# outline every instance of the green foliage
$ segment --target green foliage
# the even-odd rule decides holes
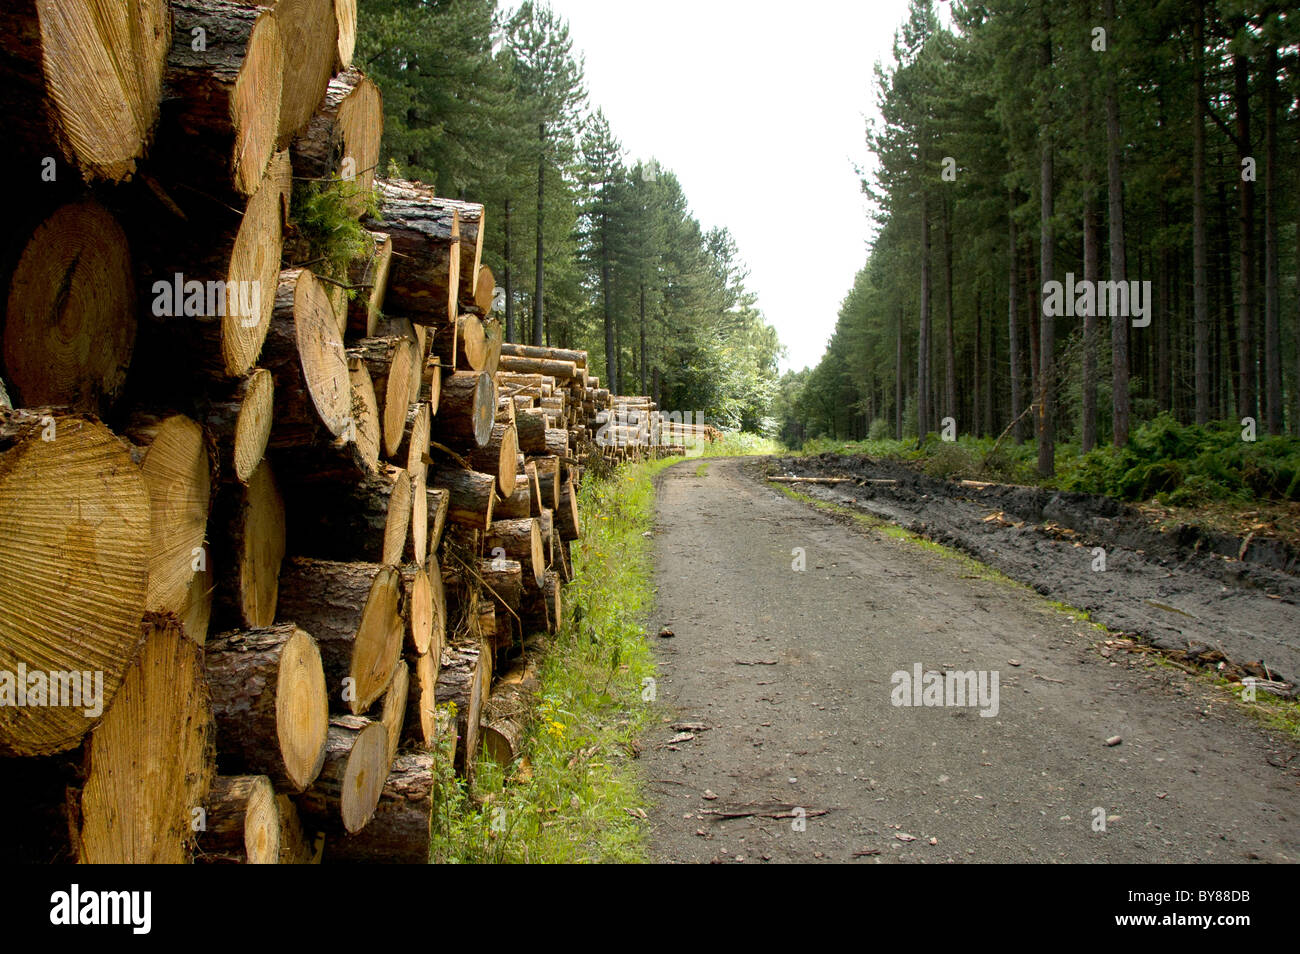
[[[1180,424],[1169,414],[1160,414],[1135,430],[1128,445],[1119,449],[1111,447],[1098,448],[1081,458],[1061,474],[1060,485],[1066,489],[1105,494],[1128,500],[1145,500],[1154,497],[1168,503],[1187,507],[1212,501],[1235,500],[1244,501],[1256,498],[1300,500],[1300,439],[1281,437],[1263,437],[1253,442],[1241,440],[1241,426],[1231,421],[1216,422],[1204,427]]]
[[[358,191],[354,183],[334,177],[326,181],[299,181],[294,183],[291,199],[290,222],[306,252],[305,261],[323,265],[318,270],[326,274],[345,275],[350,261],[371,252],[371,241],[367,232],[358,219],[355,203]],[[365,197],[363,215],[374,216],[379,212],[377,194],[373,192]]]

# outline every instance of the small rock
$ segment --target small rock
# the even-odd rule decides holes
[[[662,626],[658,634],[659,638],[671,638],[675,636],[675,633],[668,626]]]
[[[933,846],[937,845],[937,838],[932,837],[928,840],[929,845]]]
[[[706,800],[715,800],[719,797],[710,790],[706,789],[702,797]]]
[[[1008,659],[1008,664],[1013,667],[1021,667],[1021,661],[1017,659]]]
[[[1114,747],[1122,743],[1122,737],[1118,735],[1105,739],[1105,745],[1108,747]]]
[[[903,842],[911,842],[916,840],[916,836],[906,833],[900,832],[895,835],[896,839]]]

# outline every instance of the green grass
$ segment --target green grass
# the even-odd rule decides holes
[[[709,466],[708,462],[701,462],[696,468],[694,472],[696,477],[706,477]]]
[[[710,457],[771,455],[787,453],[787,449],[778,441],[748,432],[733,432],[724,432],[721,440],[703,445],[703,455]]]
[[[959,563],[970,576],[1015,588],[1047,608],[1087,625],[1103,638],[1133,635],[1115,633],[1093,619],[1087,611],[1043,596],[1036,591],[966,554],[929,540],[873,515],[848,507],[820,500],[780,484],[770,484],[788,497],[821,510],[850,518],[864,528]],[[1154,665],[1183,672],[1203,689],[1226,699],[1266,727],[1282,733],[1300,743],[1300,699],[1287,700],[1257,688],[1255,702],[1242,701],[1243,684],[1223,678],[1212,669],[1194,667],[1165,658],[1157,648],[1148,646],[1147,655]]]
[[[654,499],[653,476],[680,458],[667,458],[618,468],[606,477],[587,476],[580,489],[579,500],[584,534],[574,551],[575,580],[564,589],[566,623],[550,644],[539,667],[540,689],[536,715],[521,757],[506,773],[488,761],[480,761],[473,790],[451,775],[449,756],[441,758],[432,827],[431,861],[446,863],[503,863],[635,862],[644,860],[644,802],[634,761],[635,741],[648,724],[651,695],[644,680],[655,678],[655,667],[644,629],[653,594],[650,552]]]

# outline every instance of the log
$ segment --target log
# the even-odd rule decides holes
[[[420,403],[408,406],[402,439],[395,455],[397,459],[404,460],[407,471],[413,475],[423,473],[427,470],[425,459],[429,449],[432,421],[429,404]]]
[[[7,151],[15,151],[15,164],[23,164],[56,151],[88,180],[120,182],[133,175],[157,122],[164,69],[171,38],[167,0],[126,0],[108,5],[79,0],[51,3],[40,0],[11,0],[0,8],[0,42],[6,55],[0,61],[0,88],[5,88],[6,112],[17,120],[7,125]]]
[[[437,754],[426,752],[405,752],[395,758],[380,795],[373,817],[364,829],[355,834],[328,841],[325,854],[329,862],[399,864],[428,864],[430,852],[430,826],[434,802]]]
[[[474,305],[484,315],[490,313],[495,297],[495,278],[491,269],[485,265],[480,265],[474,291]]]
[[[279,864],[308,864],[319,863],[322,858],[324,835],[314,835],[309,838],[308,832],[304,829],[295,804],[287,794],[276,794],[275,800],[280,826],[280,845]]]
[[[452,523],[469,529],[486,530],[491,526],[496,497],[495,493],[496,479],[489,475],[474,471],[445,468],[437,470],[431,479],[436,489],[446,490],[448,497],[447,519]]]
[[[275,412],[270,439],[271,448],[309,447],[343,437],[351,421],[354,430],[352,386],[346,356],[334,313],[323,284],[307,269],[286,269],[280,273],[274,304],[274,309],[262,356],[264,364],[275,377]]]
[[[482,447],[471,452],[468,459],[472,467],[476,470],[496,477],[499,490],[502,496],[509,497],[514,491],[517,481],[517,465],[518,451],[515,429],[512,424],[494,424],[488,441]]]
[[[542,539],[546,566],[550,569],[555,559],[555,535],[553,529],[553,510],[549,508],[542,508],[537,518]]]
[[[204,675],[203,650],[184,636],[176,619],[153,614],[145,618],[143,644],[103,719],[91,734],[86,747],[85,782],[80,798],[79,862],[84,863],[187,863],[192,853],[194,809],[205,804],[212,777],[212,710]]]
[[[577,497],[570,474],[566,472],[560,483],[560,498],[559,505],[556,511],[556,524],[562,540],[569,541],[577,539],[581,536],[581,523]]]
[[[532,516],[533,495],[530,481],[526,473],[516,475],[516,486],[512,494],[506,498],[498,498],[494,507],[493,520],[507,519],[506,520],[520,519]]]
[[[530,502],[530,515],[540,517],[543,511],[551,508],[546,507],[542,495],[538,472],[537,462],[524,460],[523,455],[519,455],[522,462],[522,469],[529,490]]]
[[[529,518],[494,521],[484,539],[485,550],[494,558],[500,556],[520,562],[525,569],[524,581],[531,579],[535,587],[540,587],[546,567],[545,555],[540,522],[535,518]],[[504,552],[498,555],[497,548]]]
[[[134,348],[136,333],[136,299],[131,255],[125,233],[112,214],[91,198],[61,206],[38,226],[27,241],[11,278],[3,331],[3,362],[19,406],[61,405],[97,413],[109,409],[122,390]]]
[[[288,483],[288,490],[294,505],[287,510],[287,550],[293,554],[341,561],[373,561],[394,566],[401,561],[411,518],[412,480],[402,468],[387,465],[358,482],[339,485],[333,482],[305,480]]]
[[[286,149],[297,134],[306,127],[324,97],[336,63],[340,59],[339,38],[339,20],[333,0],[239,0],[240,3],[270,6],[279,24],[284,53],[284,66],[280,96],[281,102],[277,135],[277,148]]]
[[[412,678],[408,690],[408,710],[406,715],[404,732],[407,739],[423,749],[434,744],[440,736],[436,695],[441,649],[437,654],[431,653],[416,656],[412,662]]]
[[[212,638],[205,648],[207,677],[215,716],[216,742],[221,768],[228,772],[253,772],[267,776],[278,791],[300,792],[312,783],[322,768],[329,716],[328,697],[322,659],[317,642],[306,632],[290,622],[261,629],[233,631]]]
[[[496,390],[493,377],[485,373],[469,371],[445,375],[441,387],[440,410],[433,424],[433,436],[438,442],[449,446],[478,448],[486,445],[491,437],[496,408]]]
[[[330,722],[324,765],[316,783],[295,800],[299,813],[327,834],[326,847],[337,837],[362,830],[373,815],[389,770],[387,731],[382,723],[354,716],[339,716]]]
[[[438,327],[434,332],[432,340],[432,353],[438,357],[442,366],[457,371],[483,371],[489,355],[489,344],[483,321],[471,314],[461,314],[455,321]]]
[[[329,81],[323,100],[302,131],[294,140],[291,152],[295,175],[323,180],[338,176],[350,183],[349,206],[359,217],[372,190],[379,154],[383,123],[382,95],[374,83],[353,66]]]
[[[571,362],[578,368],[586,368],[588,352],[580,350],[544,347],[517,343],[507,343],[502,346],[502,357],[529,359],[536,361],[548,361]],[[550,372],[530,372],[547,374]]]
[[[547,442],[548,418],[544,411],[536,410],[517,410],[515,416],[515,422],[519,449],[526,454],[534,454],[543,455],[547,453]]]
[[[523,592],[523,580],[522,565],[518,560],[499,558],[476,560],[471,570],[461,565],[442,567],[444,584],[458,593],[463,606],[467,594],[477,585],[484,589],[484,596],[489,596],[512,610],[518,610]]]
[[[374,388],[382,427],[384,456],[391,458],[397,454],[403,436],[411,400],[412,364],[418,361],[418,346],[413,338],[393,336],[360,339],[347,347],[348,358],[363,360],[369,372]]]
[[[214,564],[218,576],[214,607],[218,620],[239,628],[257,628],[270,625],[275,618],[278,597],[280,565],[285,553],[285,516],[284,503],[268,462],[264,461],[255,469],[246,486],[227,486],[219,493],[213,521],[220,531],[216,536]]]
[[[249,375],[223,387],[214,389],[202,405],[201,420],[210,441],[216,450],[219,472],[245,484],[264,456],[269,439],[273,414],[274,390],[274,376],[265,368],[255,368]]]
[[[357,0],[333,0],[334,10],[338,30],[337,57],[335,64],[335,71],[343,71],[351,68],[356,40],[357,20]]]
[[[480,744],[484,754],[503,768],[508,768],[523,752],[523,745],[540,683],[536,671],[536,654],[530,654],[501,676],[492,693],[483,706]]]
[[[424,654],[429,652],[434,639],[434,630],[438,612],[435,600],[442,598],[441,578],[439,574],[437,594],[425,566],[409,564],[401,567],[404,602],[404,617],[407,623],[406,636],[408,649],[417,654]],[[445,606],[442,610],[445,629]]]
[[[359,358],[347,358],[347,365],[351,400],[350,404],[351,416],[345,423],[340,439],[346,444],[352,444],[352,456],[356,458],[364,473],[373,473],[378,467],[380,454],[384,439],[378,403],[372,381],[365,363]]]
[[[401,598],[401,577],[397,568],[368,563],[345,563],[297,557],[286,562],[282,576],[280,613],[283,620],[291,620],[312,634],[319,644],[331,700],[344,702],[353,714],[365,713],[385,691],[401,649],[406,627],[399,611]]]
[[[42,412],[0,410],[0,605],[0,731],[0,754],[41,756],[75,747],[114,696],[136,651],[146,594],[148,557],[151,539],[150,498],[145,479],[120,441],[97,421]],[[15,694],[22,681],[16,676],[27,668],[44,672],[102,673],[102,684],[96,679],[94,698],[73,706],[20,706]]]
[[[281,820],[270,779],[259,775],[219,776],[213,779],[198,840],[198,850],[195,860],[210,863],[279,864],[281,852]]]
[[[180,617],[190,607],[192,586],[196,577],[206,571],[207,558],[205,540],[211,502],[211,468],[204,432],[194,420],[179,414],[162,418],[135,416],[128,432],[132,442],[143,449],[141,468],[151,501],[151,535],[147,568],[145,611],[173,613]],[[209,594],[195,610],[194,620],[202,623],[202,629],[188,628],[185,633],[199,645],[204,645],[211,602]]]
[[[227,183],[238,195],[251,196],[258,190],[273,154],[289,144],[276,145],[282,118],[282,83],[290,64],[285,50],[282,21],[263,9],[217,0],[172,0],[172,31],[165,78],[166,86],[156,163],[188,184],[211,191],[214,184]]]
[[[384,305],[392,254],[392,242],[388,233],[368,231],[368,246],[365,254],[353,260],[349,266],[348,278],[351,285],[357,289],[356,297],[348,303],[347,329],[352,335],[360,337],[372,337],[377,335]]]
[[[268,330],[278,288],[283,240],[284,210],[291,182],[287,151],[272,155],[260,185],[243,206],[236,206],[207,192],[179,191],[160,205],[163,215],[142,204],[139,210],[142,220],[133,229],[152,284],[148,330],[152,347],[150,370],[161,377],[170,374],[176,387],[192,386],[194,377],[241,378],[255,366]]]
[[[535,459],[541,498],[542,506],[553,510],[558,509],[560,498],[560,467],[559,460],[553,457]]]
[[[390,235],[393,249],[386,300],[389,310],[402,313],[421,325],[454,321],[457,315],[457,293],[460,265],[460,230],[457,210],[445,201],[438,199],[428,187],[403,180],[377,180],[382,202],[380,219],[367,222],[367,226]]]
[[[383,699],[380,721],[387,733],[387,759],[390,764],[396,756],[402,738],[409,697],[410,671],[405,659],[399,659],[395,665],[393,673]]]
[[[410,522],[411,540],[409,555],[414,562],[422,563],[426,560],[429,550],[429,528],[427,484],[427,468],[423,464],[412,480],[412,501]]]
[[[460,267],[458,300],[463,301],[467,304],[476,305],[476,293],[485,232],[485,207],[478,203],[444,199],[457,211],[460,231]]]
[[[520,616],[526,630],[540,630],[552,633],[558,631],[562,623],[560,599],[561,585],[560,573],[553,570],[547,570],[539,587],[524,593],[520,608]]]
[[[439,706],[452,702],[455,706],[457,739],[455,749],[454,767],[459,774],[472,778],[478,748],[480,716],[483,698],[486,694],[482,645],[477,640],[467,639],[450,643],[444,651],[437,680],[436,701]]]
[[[582,377],[575,362],[514,356],[503,351],[500,361],[500,370],[513,373],[536,374],[553,377],[559,382],[566,382],[576,379],[581,381]]]
[[[568,431],[563,428],[547,428],[545,433],[546,455],[558,457],[569,457]]]
[[[429,525],[428,538],[428,547],[429,551],[435,551],[441,543],[450,507],[450,492],[447,488],[435,487],[426,490],[427,502],[427,513]]]

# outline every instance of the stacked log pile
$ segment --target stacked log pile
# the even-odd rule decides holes
[[[214,862],[425,861],[437,758],[471,777],[480,755],[508,764],[521,754],[538,646],[564,619],[561,588],[572,576],[582,454],[613,405],[579,351],[507,345],[492,310],[494,278],[482,261],[485,208],[439,197],[421,183],[375,178],[382,123],[380,92],[351,62],[356,6],[324,0],[119,0],[111,14],[80,0],[52,6],[23,0],[0,13],[0,93],[31,108],[11,115],[14,197],[22,239],[0,265],[5,294],[0,373],[0,754],[12,776],[46,780],[13,799],[24,854],[41,860]],[[354,218],[370,210],[367,251],[340,274],[317,262],[288,215],[295,178],[345,187]]]
[[[483,261],[484,206],[439,197],[419,182],[376,178],[383,115],[380,92],[351,62],[356,5],[317,0],[118,0],[111,15],[86,0],[51,5],[22,0],[0,12],[0,95],[31,108],[10,116],[12,180],[19,244],[0,253],[4,309],[0,346],[0,757],[15,780],[8,854],[41,860],[272,863],[427,860],[429,812],[441,758],[469,778],[481,756],[508,766],[522,753],[540,646],[563,622],[562,586],[573,577],[572,543],[582,534],[577,489],[586,460],[678,451],[710,429],[662,415],[648,398],[612,396],[589,371],[586,351],[507,344],[492,310],[495,280]],[[295,180],[336,187],[367,236],[365,253],[339,269],[289,219]]]

